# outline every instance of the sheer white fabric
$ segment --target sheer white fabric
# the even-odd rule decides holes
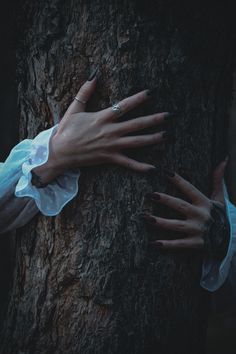
[[[230,202],[229,198],[225,184],[224,185],[224,193],[225,197],[227,214],[230,222],[230,240],[228,250],[226,256],[223,261],[220,262],[212,259],[205,259],[203,262],[201,282],[201,286],[207,290],[212,292],[216,290],[221,287],[227,278],[231,281],[234,288],[236,287],[236,225],[236,207]]]
[[[44,188],[38,188],[32,185],[31,180],[32,176],[30,171],[37,166],[44,164],[48,159],[50,138],[56,133],[58,124],[53,127],[40,133],[33,139],[25,139],[13,148],[5,162],[0,164],[0,233],[4,233],[8,231],[16,229],[26,224],[40,211],[43,215],[52,216],[57,215],[69,201],[77,195],[78,191],[78,181],[80,174],[80,170],[69,170],[59,176],[47,186]],[[210,291],[215,291],[223,284],[228,277],[234,280],[235,288],[236,286],[236,208],[229,200],[226,188],[224,185],[225,197],[228,217],[230,222],[230,241],[227,254],[225,258],[222,262],[218,262],[212,259],[205,259],[202,268],[201,286]]]
[[[56,132],[59,124],[40,133],[33,139],[26,139],[22,141],[11,150],[10,154],[4,163],[0,163],[0,233],[2,233],[18,228],[24,225],[35,215],[40,211],[43,215],[52,216],[57,215],[68,202],[78,194],[78,182],[80,170],[68,170],[59,176],[47,186],[43,188],[38,188],[31,184],[31,180],[32,176],[30,171],[37,166],[44,164],[48,160],[50,139]]]

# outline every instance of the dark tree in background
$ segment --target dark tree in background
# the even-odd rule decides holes
[[[9,1],[4,7],[4,11],[0,11],[0,41],[1,45],[0,66],[0,122],[1,126],[0,133],[0,162],[4,161],[8,155],[12,147],[18,142],[19,131],[18,123],[17,104],[16,99],[17,93],[15,81],[15,55],[16,43],[14,22],[15,24],[16,6],[15,1]],[[0,328],[2,322],[9,289],[11,281],[12,258],[11,260],[12,241],[14,240],[9,233],[0,237]]]
[[[154,233],[146,228],[138,215],[144,210],[167,217],[176,216],[167,209],[156,207],[145,199],[145,194],[155,190],[179,195],[162,175],[141,175],[115,166],[105,166],[82,169],[79,195],[56,217],[36,216],[29,225],[17,231],[14,257],[15,261],[11,293],[5,315],[5,321],[1,330],[0,353],[23,353],[136,354],[152,353],[165,354],[204,354],[207,317],[208,294],[200,288],[201,258],[196,252],[161,252],[148,248],[148,239],[156,237]],[[162,148],[154,146],[127,153],[138,159],[177,171],[208,195],[211,189],[211,171],[226,153],[227,110],[231,99],[232,86],[234,34],[232,24],[233,11],[224,4],[200,6],[200,2],[153,1],[47,0],[24,0],[22,4],[18,26],[20,33],[17,54],[17,76],[20,117],[20,139],[32,138],[41,131],[58,122],[80,86],[95,66],[100,64],[100,74],[96,92],[87,109],[93,111],[108,107],[114,102],[146,88],[157,87],[156,96],[144,106],[126,115],[125,119],[160,111],[178,112],[169,126],[173,133],[173,140]],[[160,238],[167,235],[160,230],[156,236]]]

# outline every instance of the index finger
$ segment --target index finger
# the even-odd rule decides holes
[[[192,184],[176,173],[172,173],[172,176],[169,170],[167,173],[166,173],[169,178],[170,181],[174,184],[188,197],[189,197],[194,204],[208,204],[209,202],[208,198],[199,190]]]
[[[203,244],[204,242],[202,238],[200,237],[193,237],[189,238],[180,239],[170,240],[158,240],[150,242],[150,243],[160,249],[160,248],[165,249],[199,249],[199,250],[203,248]]]
[[[154,90],[147,90],[147,89],[128,97],[124,99],[117,103],[119,106],[121,110],[121,114],[123,115],[129,111],[135,108],[139,105],[145,102],[154,95]],[[106,119],[107,118],[117,118],[118,116],[117,112],[113,111],[111,107],[105,109],[100,111],[101,115]]]

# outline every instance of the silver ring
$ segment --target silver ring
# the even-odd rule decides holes
[[[81,103],[84,104],[86,104],[86,102],[81,100],[76,96],[75,95],[74,100],[76,100]]]
[[[112,111],[114,111],[117,115],[118,117],[123,115],[123,112],[121,108],[118,103],[116,103],[112,105]]]

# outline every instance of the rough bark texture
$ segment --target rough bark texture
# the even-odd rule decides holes
[[[1,336],[1,353],[24,353],[135,354],[153,353],[166,354],[203,354],[204,350],[207,310],[207,295],[199,286],[201,271],[201,257],[193,252],[158,252],[148,248],[148,238],[164,236],[162,231],[155,235],[145,227],[137,215],[145,209],[165,216],[174,216],[167,209],[155,207],[144,198],[146,193],[156,190],[179,195],[162,176],[145,176],[114,166],[82,169],[79,194],[55,219],[39,215],[27,226],[16,232],[15,267],[12,291]],[[232,91],[233,39],[230,11],[225,6],[212,8],[206,5],[182,3],[171,1],[121,1],[25,0],[20,22],[22,32],[18,55],[19,106],[21,114],[20,139],[33,137],[42,130],[57,123],[79,87],[95,65],[100,64],[100,74],[97,91],[87,110],[98,110],[145,88],[158,86],[158,93],[152,101],[128,115],[124,119],[159,111],[178,111],[177,116],[171,124],[175,140],[162,147],[149,147],[131,153],[137,158],[176,170],[186,177],[205,193],[209,194],[212,169],[225,153],[226,114]]]

